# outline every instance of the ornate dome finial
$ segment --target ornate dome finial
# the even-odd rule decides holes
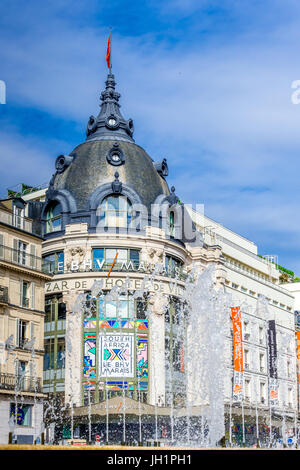
[[[100,107],[100,111],[97,117],[91,116],[89,119],[87,127],[87,141],[92,140],[117,140],[134,142],[132,137],[134,129],[132,119],[125,120],[120,111],[119,99],[121,95],[115,91],[116,82],[114,76],[110,70],[107,76],[105,90],[101,92],[100,99],[101,100]]]

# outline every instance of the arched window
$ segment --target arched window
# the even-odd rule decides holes
[[[100,222],[101,226],[110,227],[129,227],[131,220],[132,205],[127,197],[118,195],[108,195],[102,202],[100,208]]]
[[[48,233],[61,230],[61,216],[62,208],[60,203],[56,202],[56,203],[51,204],[46,213],[46,233]]]

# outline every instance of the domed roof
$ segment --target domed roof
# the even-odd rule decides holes
[[[59,166],[60,162],[58,156],[56,167],[58,171],[55,176],[53,182],[53,190],[68,190],[75,200],[78,211],[85,211],[89,210],[89,205],[90,197],[95,190],[102,185],[109,183],[110,185],[116,178],[116,171],[118,174],[118,181],[132,190],[139,196],[141,203],[145,205],[149,209],[159,195],[170,195],[169,189],[161,171],[159,172],[157,165],[145,151],[133,142],[112,139],[107,141],[107,135],[105,139],[89,140],[77,146],[71,154],[66,157],[62,156],[61,171]]]
[[[71,223],[87,222],[91,230],[96,227],[97,221],[95,214],[103,199],[112,194],[121,194],[129,198],[132,204],[141,204],[146,206],[149,216],[151,212],[151,205],[156,202],[160,203],[167,199],[172,204],[177,201],[173,186],[171,195],[165,178],[168,174],[168,167],[165,159],[155,163],[144,149],[135,143],[133,136],[134,129],[132,119],[125,120],[121,113],[119,101],[120,94],[115,91],[115,81],[111,69],[107,77],[105,90],[100,95],[101,102],[98,117],[91,116],[88,122],[85,142],[80,144],[68,155],[62,155],[58,156],[55,163],[56,171],[50,182],[42,215],[42,224],[46,224],[47,211],[50,204],[60,202],[62,209],[62,228]],[[47,236],[58,236],[55,232]],[[139,213],[143,208],[136,208]]]

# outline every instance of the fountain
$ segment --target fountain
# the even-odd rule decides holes
[[[66,346],[66,357],[70,368],[69,377],[67,420],[70,425],[71,439],[74,439],[74,426],[80,422],[80,437],[91,443],[100,435],[104,444],[160,445],[205,448],[225,445],[226,424],[228,431],[226,446],[246,446],[246,429],[244,399],[238,404],[232,402],[225,393],[226,376],[231,359],[231,352],[227,341],[230,336],[230,309],[233,297],[225,292],[223,287],[216,288],[216,265],[211,265],[201,272],[194,266],[185,281],[185,286],[172,304],[162,292],[159,279],[160,267],[155,265],[152,274],[145,275],[138,289],[132,289],[128,276],[121,285],[115,285],[107,292],[102,281],[95,281],[90,291],[78,295],[69,315]],[[74,366],[74,339],[83,324],[94,329],[86,329],[90,349],[98,349],[86,358],[91,362],[85,364],[85,379],[86,406],[85,419],[79,420],[81,404],[78,398],[82,384]],[[257,446],[271,447],[279,443],[273,424],[273,409],[271,405],[263,418],[258,406],[258,388],[256,382],[254,388],[255,400],[251,406]],[[132,359],[128,347],[137,343],[138,327],[142,322],[147,322],[146,334],[139,336],[142,341],[148,334],[152,381],[146,382],[148,389],[148,403],[144,403],[144,381],[142,356],[131,363]],[[135,319],[129,309],[124,316],[124,298],[130,298],[143,305],[141,318]],[[162,393],[162,366],[151,358],[152,351],[159,356],[162,345],[164,350],[164,373],[166,394]],[[256,306],[262,321],[268,322],[269,314],[266,299],[260,298]],[[116,380],[109,356],[113,353],[120,354],[120,373]],[[164,345],[160,344],[162,336],[156,325],[164,317]],[[96,372],[101,356],[103,360],[101,365],[102,371],[98,391]],[[240,440],[237,440],[235,417],[240,412]],[[283,336],[278,355],[287,348],[289,338]],[[268,437],[262,440],[261,427],[268,425]],[[107,345],[113,341],[121,343],[111,352]],[[121,342],[126,340],[129,346],[122,351]],[[282,421],[282,435],[285,436],[286,422]],[[243,311],[250,312],[251,307],[243,304]],[[134,368],[136,379],[135,387],[132,381]],[[173,288],[180,283],[175,277]],[[114,323],[123,330],[110,327]],[[47,413],[53,409],[48,404]],[[227,412],[225,408],[226,398],[228,403]],[[249,421],[249,404],[247,414]],[[124,327],[129,329],[127,334]]]

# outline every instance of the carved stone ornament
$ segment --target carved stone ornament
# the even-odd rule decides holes
[[[87,136],[94,132],[97,128],[97,120],[93,115],[91,116],[90,117],[87,125],[86,134]]]
[[[154,293],[156,294],[151,294],[149,297],[149,308],[151,312],[157,315],[164,315],[168,307],[168,296],[160,293]]]
[[[85,258],[86,250],[79,246],[79,247],[70,248],[67,252],[66,266],[68,270],[70,270],[72,265],[72,263],[77,263],[79,268],[80,267]]]
[[[112,182],[112,189],[113,193],[120,194],[122,191],[122,184],[119,180],[119,173],[117,172],[116,171],[114,175],[115,177],[115,181]]]
[[[162,264],[163,262],[163,257],[164,253],[163,250],[159,250],[151,247],[152,248],[148,248],[147,252],[148,256],[148,261],[155,264],[155,263]]]
[[[167,199],[168,199],[170,206],[172,206],[178,203],[178,199],[179,200],[175,193],[175,188],[173,185],[171,188],[171,193],[168,197]]]

